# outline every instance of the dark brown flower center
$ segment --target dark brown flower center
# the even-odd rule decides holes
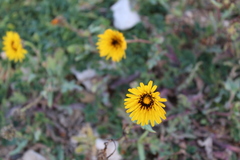
[[[151,94],[145,94],[143,95],[142,95],[139,101],[140,105],[141,103],[141,108],[144,109],[151,109],[154,102],[153,98]]]
[[[111,44],[115,47],[116,47],[120,46],[121,42],[122,41],[116,38],[113,38],[111,42]]]

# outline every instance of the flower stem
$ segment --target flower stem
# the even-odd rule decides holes
[[[141,136],[138,140],[137,144],[139,156],[140,160],[145,160],[145,155],[144,146],[143,142],[145,137],[148,135],[149,131],[146,130]]]

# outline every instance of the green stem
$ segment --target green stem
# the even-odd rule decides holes
[[[139,156],[140,160],[145,160],[145,155],[144,146],[143,142],[145,137],[148,135],[149,131],[146,130],[141,136],[138,140],[137,144]]]

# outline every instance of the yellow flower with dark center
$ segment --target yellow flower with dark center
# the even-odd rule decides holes
[[[10,31],[5,34],[7,35],[3,37],[3,46],[4,44],[3,50],[5,51],[7,58],[11,61],[13,61],[18,62],[18,61],[22,62],[22,61],[25,57],[25,55],[27,52],[23,47],[21,43],[21,39],[18,33]]]
[[[106,57],[106,59],[112,58],[112,61],[119,62],[121,59],[126,57],[126,55],[125,51],[127,47],[127,44],[124,37],[122,33],[109,29],[102,34],[98,35],[99,39],[96,45],[99,47],[97,47],[99,50],[101,58],[102,57]]]
[[[140,83],[140,87],[134,88],[127,90],[132,94],[126,94],[127,98],[123,101],[127,101],[124,103],[127,114],[128,113],[130,113],[131,120],[134,121],[142,126],[150,124],[153,126],[162,122],[162,119],[166,119],[165,113],[166,114],[165,110],[162,108],[166,106],[160,102],[165,102],[168,100],[160,97],[160,92],[156,92],[154,91],[158,88],[155,84],[153,87],[153,82],[149,81],[148,85],[144,85],[143,83]]]

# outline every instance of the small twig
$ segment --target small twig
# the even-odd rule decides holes
[[[35,105],[41,100],[42,96],[40,95],[39,97],[32,102],[27,105],[20,110],[22,112],[24,112],[30,108]]]
[[[116,150],[116,145],[115,140],[112,139],[108,141],[112,142],[111,141],[113,142],[115,147],[113,152],[107,157],[107,159],[113,155]],[[109,142],[104,142],[107,143]]]
[[[113,151],[110,155],[109,154],[107,158],[106,156],[107,159],[113,155],[116,150],[117,147],[115,141],[119,141],[120,140],[124,137],[125,137],[127,133],[125,132],[126,128],[124,128],[122,135],[120,138],[113,140],[115,139],[109,139],[107,143],[106,141],[104,144],[105,146],[103,150],[102,149],[103,153],[107,154],[106,153],[107,147],[109,142],[113,142],[115,147]]]
[[[151,44],[152,42],[148,40],[140,39],[134,39],[130,40],[126,40],[127,43],[142,43]]]

